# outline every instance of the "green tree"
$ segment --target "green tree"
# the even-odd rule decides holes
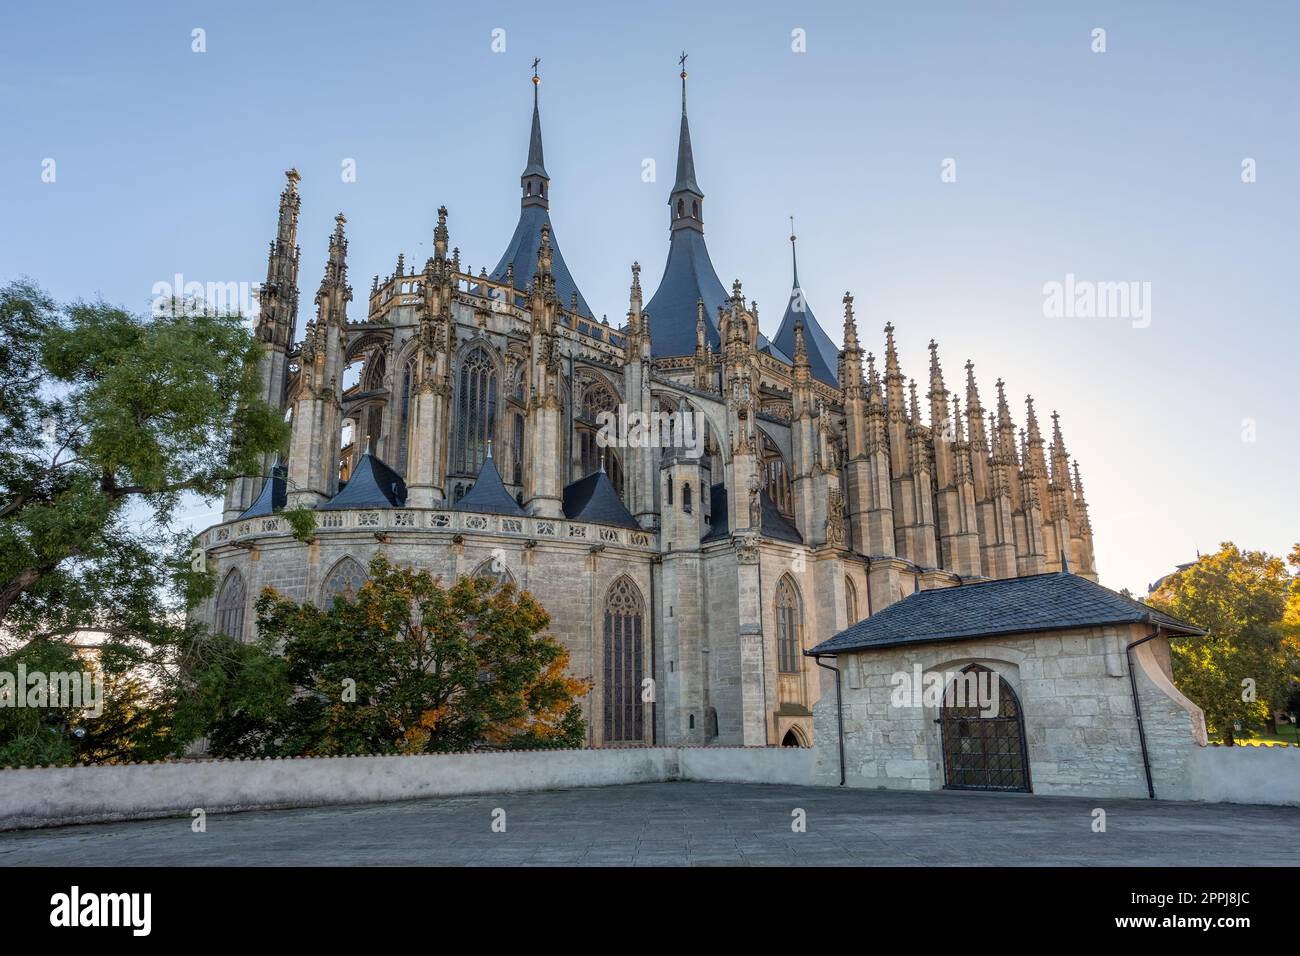
[[[1238,723],[1243,731],[1257,731],[1269,726],[1274,709],[1281,709],[1300,684],[1300,602],[1300,580],[1288,572],[1285,560],[1259,551],[1242,551],[1228,541],[1216,553],[1202,556],[1195,564],[1169,577],[1148,601],[1155,607],[1201,626],[1211,632],[1204,638],[1185,637],[1171,642],[1174,677],[1178,688],[1204,709],[1209,733],[1231,744],[1235,738]],[[1292,554],[1293,564],[1300,558],[1300,545]]]
[[[14,653],[32,644],[68,643],[78,632],[95,631],[104,637],[97,659],[109,685],[138,704],[122,754],[154,752],[143,740],[146,726],[167,738],[162,748],[170,753],[185,745],[178,728],[153,711],[184,691],[183,665],[205,635],[186,621],[186,611],[213,588],[211,577],[189,569],[189,534],[170,527],[178,503],[187,492],[209,500],[221,494],[229,477],[258,474],[262,456],[284,446],[288,431],[279,411],[259,399],[258,346],[238,316],[210,313],[187,304],[144,318],[101,302],[60,305],[25,279],[0,288],[0,653]],[[102,754],[116,748],[97,734]]]
[[[200,680],[240,690],[221,699],[208,733],[213,752],[223,755],[315,755],[442,752],[482,747],[530,748],[581,745],[585,727],[577,699],[588,685],[567,675],[568,655],[562,645],[542,631],[550,624],[546,611],[527,593],[477,578],[462,578],[447,587],[427,571],[395,566],[381,555],[370,564],[370,578],[353,598],[338,597],[328,610],[290,601],[267,590],[258,602],[258,627],[263,644],[231,669],[223,663],[220,677]],[[288,680],[251,678],[248,670],[267,675],[278,646]]]

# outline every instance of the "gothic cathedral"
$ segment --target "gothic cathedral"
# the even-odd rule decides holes
[[[337,216],[314,315],[297,343],[299,174],[288,172],[256,325],[265,398],[292,418],[292,439],[284,461],[265,461],[262,476],[230,483],[221,523],[200,532],[196,543],[218,574],[218,592],[195,613],[218,630],[246,641],[254,635],[253,602],[265,586],[299,601],[323,602],[360,586],[376,551],[448,578],[474,574],[511,580],[536,596],[552,615],[551,632],[569,648],[574,675],[593,680],[585,705],[590,746],[651,744],[812,745],[812,711],[827,673],[804,650],[915,591],[1067,569],[1095,581],[1091,528],[1077,464],[1070,462],[1056,414],[1046,441],[1030,397],[1018,430],[1000,379],[993,410],[982,405],[972,363],[967,361],[964,405],[947,387],[933,340],[924,410],[915,380],[904,377],[890,324],[884,327],[883,372],[860,344],[851,294],[843,295],[843,347],[838,349],[814,315],[796,274],[779,330],[768,340],[738,280],[726,289],[711,264],[687,116],[683,68],[681,120],[666,265],[654,294],[644,303],[639,264],[632,264],[627,320],[617,329],[593,314],[561,253],[549,214],[552,183],[545,167],[536,85],[518,225],[495,269],[474,274],[450,243],[448,210],[439,208],[431,258],[372,281],[363,316],[351,319],[344,216]],[[608,441],[604,423],[655,420],[697,422],[693,442]],[[315,508],[318,528],[311,543],[297,541],[279,510],[288,505]]]

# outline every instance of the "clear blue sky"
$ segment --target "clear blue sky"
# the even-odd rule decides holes
[[[260,281],[286,167],[302,171],[302,323],[310,314],[334,214],[347,213],[353,283],[361,300],[373,274],[427,258],[437,205],[449,206],[452,241],[472,267],[494,266],[514,228],[530,105],[529,62],[542,56],[542,109],[553,218],[566,259],[593,310],[622,322],[632,260],[642,261],[648,298],[664,264],[679,101],[676,54],[689,50],[691,122],[710,250],[724,284],[739,276],[773,335],[789,291],[788,214],[797,215],[801,280],[815,314],[838,343],[843,290],[853,289],[864,344],[880,352],[884,322],[896,324],[904,372],[924,380],[929,337],[937,338],[949,387],[960,387],[964,360],[975,360],[986,406],[1001,375],[1023,423],[1023,395],[1034,393],[1042,419],[1059,408],[1069,450],[1083,466],[1103,583],[1136,589],[1223,539],[1283,553],[1300,535],[1296,293],[1300,5],[1293,3],[956,3],[814,4],[80,3],[6,4],[0,14],[0,282],[27,273],[61,298],[96,297],[144,310],[153,284],[179,272],[196,281]],[[1042,286],[1065,278],[1152,283],[1151,326],[1139,329],[1124,319],[1044,318]],[[1241,183],[1243,158],[1257,160],[1258,182]],[[1090,52],[1093,28],[1106,29],[1107,53]],[[642,159],[657,160],[658,182],[641,182]],[[957,182],[940,182],[940,163],[957,159]],[[207,53],[191,53],[193,28],[206,30]],[[57,183],[41,182],[43,159],[57,160]],[[357,160],[357,183],[341,182],[343,159]],[[506,53],[491,52],[493,29],[506,30]],[[793,29],[806,30],[806,53],[791,52]],[[1254,420],[1255,442],[1242,441],[1243,419]],[[211,504],[191,515],[206,524]]]

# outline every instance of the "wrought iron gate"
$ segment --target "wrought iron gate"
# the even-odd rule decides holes
[[[946,788],[1030,792],[1031,783],[1022,712],[1015,693],[1006,681],[997,679],[999,702],[996,716],[983,716],[979,704],[954,699],[949,685],[941,709],[940,719]],[[969,665],[962,673],[993,673],[978,665]]]

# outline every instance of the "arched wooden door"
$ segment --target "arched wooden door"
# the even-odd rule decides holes
[[[988,669],[978,665],[970,665],[961,672],[981,680],[997,681],[998,706],[996,716],[985,716],[977,701],[972,701],[954,693],[955,681],[946,688],[941,709],[940,723],[946,788],[1031,792],[1031,782],[1022,711],[1018,699],[1010,685]]]

